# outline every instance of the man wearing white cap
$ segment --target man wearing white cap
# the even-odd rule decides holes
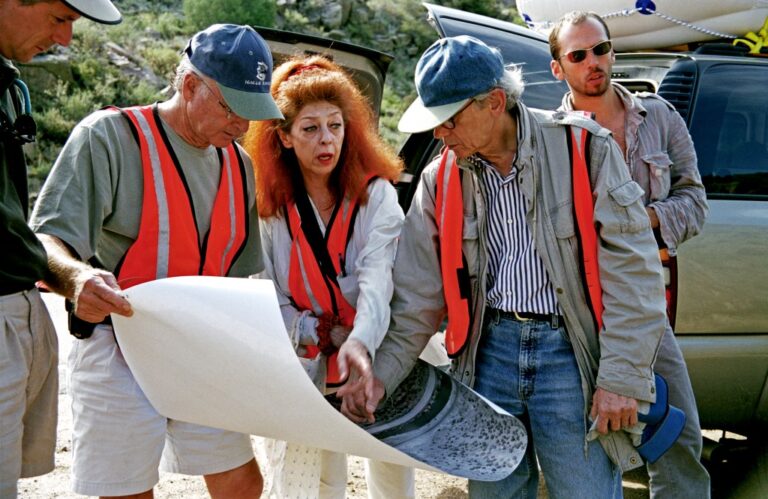
[[[81,15],[101,23],[116,24],[122,20],[120,14],[109,0],[0,0],[0,246],[3,250],[0,263],[0,395],[0,498],[11,498],[17,495],[17,479],[45,474],[53,469],[56,434],[58,386],[58,358],[56,333],[35,284],[46,275],[46,254],[44,248],[27,225],[28,202],[27,171],[22,145],[34,141],[36,127],[32,119],[28,91],[12,61],[27,62],[36,55],[57,44],[67,46],[72,38],[72,25]]]
[[[247,131],[250,120],[283,118],[270,95],[272,60],[268,45],[251,27],[220,23],[194,35],[187,45],[173,83],[176,93],[167,101],[152,105],[99,111],[84,119],[72,132],[41,191],[30,223],[47,248],[51,274],[46,284],[69,299],[71,333],[77,337],[69,360],[74,421],[73,452],[73,489],[83,495],[150,497],[159,478],[158,469],[204,477],[212,498],[259,497],[264,484],[248,436],[163,418],[146,399],[122,356],[112,330],[109,313],[132,315],[130,305],[120,290],[151,280],[184,275],[247,277],[263,269],[251,161],[235,140]]]
[[[642,460],[624,430],[638,423],[638,404],[656,401],[652,362],[665,325],[665,306],[658,254],[642,201],[642,189],[630,179],[619,150],[606,129],[581,116],[530,109],[520,102],[523,85],[520,69],[506,69],[499,51],[472,37],[462,36],[437,41],[422,56],[416,68],[417,99],[400,119],[399,130],[413,133],[431,130],[446,146],[440,158],[425,168],[403,227],[396,258],[390,330],[375,355],[374,378],[367,384],[342,388],[343,410],[353,420],[371,419],[378,401],[400,383],[429,339],[448,315],[445,346],[453,361],[451,374],[523,421],[530,433],[526,459],[509,477],[497,482],[469,481],[469,497],[537,497],[539,464],[551,497],[621,497],[621,471],[642,465]],[[358,372],[366,372],[368,358],[355,361]]]

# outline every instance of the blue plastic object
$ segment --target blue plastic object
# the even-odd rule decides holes
[[[656,6],[653,1],[649,0],[638,0],[636,3],[635,8],[638,9],[641,14],[648,15],[653,14],[656,10]]]
[[[641,443],[636,449],[647,463],[654,463],[672,446],[679,437],[685,425],[686,419],[685,413],[678,408],[668,404],[668,387],[665,379],[656,373],[655,377],[656,385],[656,401],[651,406],[647,414],[638,413],[638,420],[647,424],[642,434]]]

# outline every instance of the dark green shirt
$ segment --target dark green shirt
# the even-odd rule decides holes
[[[7,127],[1,127],[0,132],[0,296],[30,289],[44,276],[47,266],[47,257],[44,248],[27,224],[28,206],[27,173],[26,164],[21,146],[2,130]],[[17,114],[11,94],[15,90],[12,84],[19,72],[7,59],[0,57],[0,112],[7,123],[13,123]]]

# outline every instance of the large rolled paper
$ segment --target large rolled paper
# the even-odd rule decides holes
[[[131,318],[111,315],[120,349],[140,386],[157,411],[169,418],[331,450],[479,480],[498,480],[510,474],[522,460],[528,438],[520,421],[491,404],[438,369],[421,361],[378,412],[376,423],[362,428],[341,415],[319,392],[304,371],[287,336],[272,281],[266,280],[192,276],[157,280],[129,288],[125,293],[135,312]]]

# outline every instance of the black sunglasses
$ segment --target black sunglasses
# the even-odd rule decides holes
[[[577,49],[567,53],[559,57],[558,60],[565,56],[570,63],[579,63],[585,60],[590,50],[597,56],[602,56],[608,53],[612,50],[612,40],[605,40],[607,41],[600,42],[590,48],[582,49]]]

